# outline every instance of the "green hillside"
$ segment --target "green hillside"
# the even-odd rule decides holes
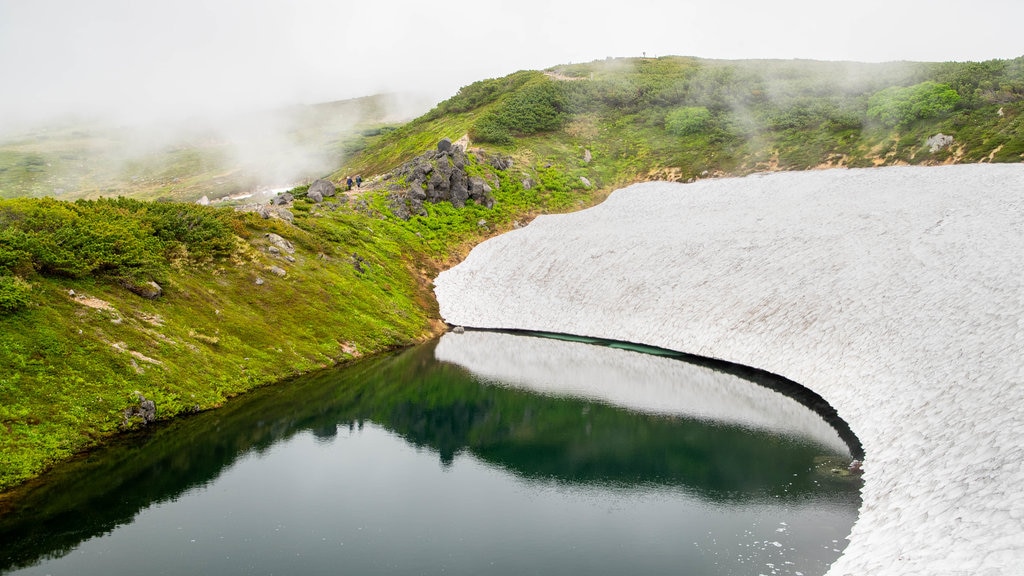
[[[596,203],[614,187],[649,179],[687,180],[768,170],[1024,160],[1024,58],[978,63],[907,63],[869,64],[784,61],[721,62],[671,56],[657,59],[616,59],[523,72],[470,84],[420,118],[403,125],[370,125],[335,138],[334,183],[359,174],[364,186],[321,199],[305,186],[292,190],[293,202],[243,211],[170,201],[231,192],[208,187],[215,154],[196,147],[182,151],[194,159],[145,185],[113,172],[105,189],[84,177],[62,194],[75,202],[44,198],[46,186],[8,191],[13,184],[45,180],[54,158],[77,153],[63,147],[74,138],[31,139],[0,148],[0,257],[0,490],[8,489],[115,434],[144,426],[153,401],[157,420],[219,406],[234,395],[299,374],[428,338],[442,329],[429,285],[437,272],[458,261],[475,242],[525,223],[535,214],[573,210]],[[431,203],[441,173],[446,187],[486,189],[486,203],[463,198]],[[465,142],[469,154],[436,152],[442,138]],[[353,124],[347,112],[338,108],[337,124]],[[409,203],[426,195],[422,208]]]

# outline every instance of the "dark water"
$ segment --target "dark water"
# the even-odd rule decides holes
[[[579,391],[537,393],[530,383],[504,381],[434,358],[437,342],[257,392],[222,409],[157,428],[56,470],[41,485],[19,496],[15,508],[0,517],[0,573],[69,575],[168,574],[804,574],[822,574],[842,550],[859,505],[859,482],[830,472],[851,458],[837,443],[770,429],[773,425],[745,425],[667,414],[665,410],[626,409]],[[580,344],[559,343],[618,362],[622,354],[632,363],[680,361]],[[500,350],[486,349],[482,357],[523,361],[504,340]],[[584,368],[568,366],[574,376],[551,376],[553,382],[578,380]],[[448,353],[459,354],[460,341],[447,340]]]

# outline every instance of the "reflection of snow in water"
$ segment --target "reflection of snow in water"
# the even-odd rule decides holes
[[[679,360],[600,346],[519,335],[470,331],[463,334],[445,334],[434,351],[438,360],[455,363],[486,379],[551,395],[594,399],[641,412],[676,415],[743,426],[815,442],[843,455],[848,455],[848,449],[835,430],[819,416],[793,399],[735,376]]]
[[[537,217],[530,225],[481,244],[459,265],[434,281],[442,315],[450,324],[557,332],[642,343],[761,368],[803,384],[821,394],[853,428],[867,453],[862,509],[845,553],[831,568],[833,574],[959,573],[988,575],[1017,572],[1024,550],[1024,262],[1024,166],[1018,164],[893,168],[782,173],[681,184],[647,183],[616,191],[603,205],[573,214]]]

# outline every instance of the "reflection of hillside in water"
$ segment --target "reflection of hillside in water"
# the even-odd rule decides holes
[[[445,334],[435,350],[439,360],[455,363],[487,380],[551,395],[591,399],[645,413],[670,415],[741,426],[817,443],[841,454],[848,453],[847,445],[834,428],[820,416],[792,398],[732,374],[676,359],[565,341],[495,332],[470,331],[463,334]]]
[[[456,365],[435,361],[435,342],[405,351],[254,392],[218,410],[167,424],[94,453],[51,472],[38,487],[23,490],[0,520],[0,571],[37,562],[41,558],[65,555],[85,540],[132,522],[138,512],[161,502],[174,501],[191,489],[215,486],[218,476],[243,456],[261,453],[299,433],[309,432],[323,441],[331,441],[340,427],[354,427],[371,420],[417,446],[435,451],[446,465],[465,452],[527,480],[586,486],[662,486],[685,491],[709,502],[809,501],[842,493],[856,499],[856,490],[847,481],[813,473],[814,459],[828,453],[841,458],[847,453],[824,450],[819,442],[802,442],[777,434],[759,434],[741,425],[715,423],[633,411],[584,398],[559,398],[506,386],[489,386]],[[620,356],[625,362],[683,363],[580,344],[594,366],[610,370]],[[480,348],[459,352],[460,342],[471,346],[477,338],[445,339],[442,355],[471,356],[487,351]],[[503,336],[501,346],[510,350],[520,347],[514,336]],[[528,345],[561,347],[559,342],[531,339]],[[524,366],[534,378],[541,378],[538,365]],[[627,376],[639,368],[624,367],[619,372]]]

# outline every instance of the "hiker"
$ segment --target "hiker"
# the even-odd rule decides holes
[[[352,188],[353,184],[353,180],[351,176],[348,176],[346,182],[347,186],[347,190],[350,191]]]
[[[357,175],[356,180],[356,186],[357,188],[361,188],[361,186],[362,180],[361,175]]]

